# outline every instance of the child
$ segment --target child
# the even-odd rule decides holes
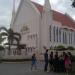
[[[36,67],[37,69],[36,62],[37,62],[35,52],[32,56],[32,60],[31,69],[32,70],[34,66],[36,70]]]
[[[70,64],[71,66],[71,61],[68,55],[65,55],[65,61],[64,59],[65,68],[67,75],[68,75],[71,67]]]

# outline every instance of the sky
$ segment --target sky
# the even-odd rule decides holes
[[[10,25],[12,14],[13,4],[13,0],[0,0],[0,28],[2,26],[9,27]],[[75,8],[72,8],[71,4],[72,4],[71,0],[50,0],[51,7],[52,9],[60,12],[65,14],[65,13],[69,14],[75,21]],[[44,5],[44,0],[31,0],[34,1],[42,5]],[[21,0],[15,0],[16,2],[15,1],[16,10],[16,12],[19,5],[20,1]]]

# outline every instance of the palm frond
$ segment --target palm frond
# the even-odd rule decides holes
[[[3,30],[7,32],[8,32],[8,29],[5,27],[0,27],[0,31]]]
[[[5,36],[4,38],[0,38],[0,44],[1,44],[6,40]]]
[[[1,32],[0,35],[3,36],[7,36],[9,35],[5,32]]]

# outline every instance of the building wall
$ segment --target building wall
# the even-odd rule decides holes
[[[50,46],[51,46],[55,47],[53,46],[63,45],[67,47],[68,46],[73,46],[74,48],[75,42],[74,44],[75,40],[74,42],[75,38],[75,31],[71,29],[68,27],[63,26],[60,22],[54,21],[53,22],[53,23],[51,27],[51,42]]]
[[[52,14],[51,9],[47,9],[45,8],[42,13],[41,15],[40,13],[32,3],[29,3],[25,1],[27,0],[24,0],[24,2],[22,2],[20,7],[18,11],[14,20],[13,29],[15,32],[19,32],[20,33],[22,37],[21,44],[26,44],[28,48],[29,47],[33,47],[37,50],[36,51],[38,50],[44,52],[43,46],[44,47],[45,45],[48,49],[52,46],[54,47],[60,45],[70,46],[74,46],[75,44],[75,31],[73,31],[69,28],[62,25],[64,24],[61,24],[61,23],[54,20],[53,21],[53,17]]]
[[[21,42],[21,44],[26,44],[28,48],[29,47],[34,47],[38,46],[39,49],[39,45],[36,43],[39,43],[39,29],[40,21],[39,23],[40,19],[39,21],[40,17],[40,13],[39,12],[32,3],[29,3],[24,0],[24,2],[22,2],[20,6],[18,11],[14,20],[13,29],[15,32],[19,32],[20,33],[22,37]]]

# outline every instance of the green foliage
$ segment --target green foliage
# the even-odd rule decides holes
[[[61,45],[57,46],[53,49],[61,51],[62,50],[66,50],[65,46]]]
[[[73,46],[69,46],[68,45],[67,50],[74,50],[74,47]]]
[[[75,7],[75,0],[72,2],[72,6]]]
[[[4,41],[5,41],[6,37],[4,37],[3,38],[2,33],[0,33],[0,44],[1,46]]]
[[[0,28],[0,32],[2,32],[1,34],[1,36],[5,37],[4,36],[7,36],[7,40],[8,40],[9,51],[12,44],[13,45],[14,43],[13,42],[14,40],[17,42],[16,45],[18,48],[19,44],[20,44],[21,36],[20,33],[15,32],[11,28],[10,29],[7,29],[8,28],[2,27]],[[2,31],[3,31],[3,32]]]

